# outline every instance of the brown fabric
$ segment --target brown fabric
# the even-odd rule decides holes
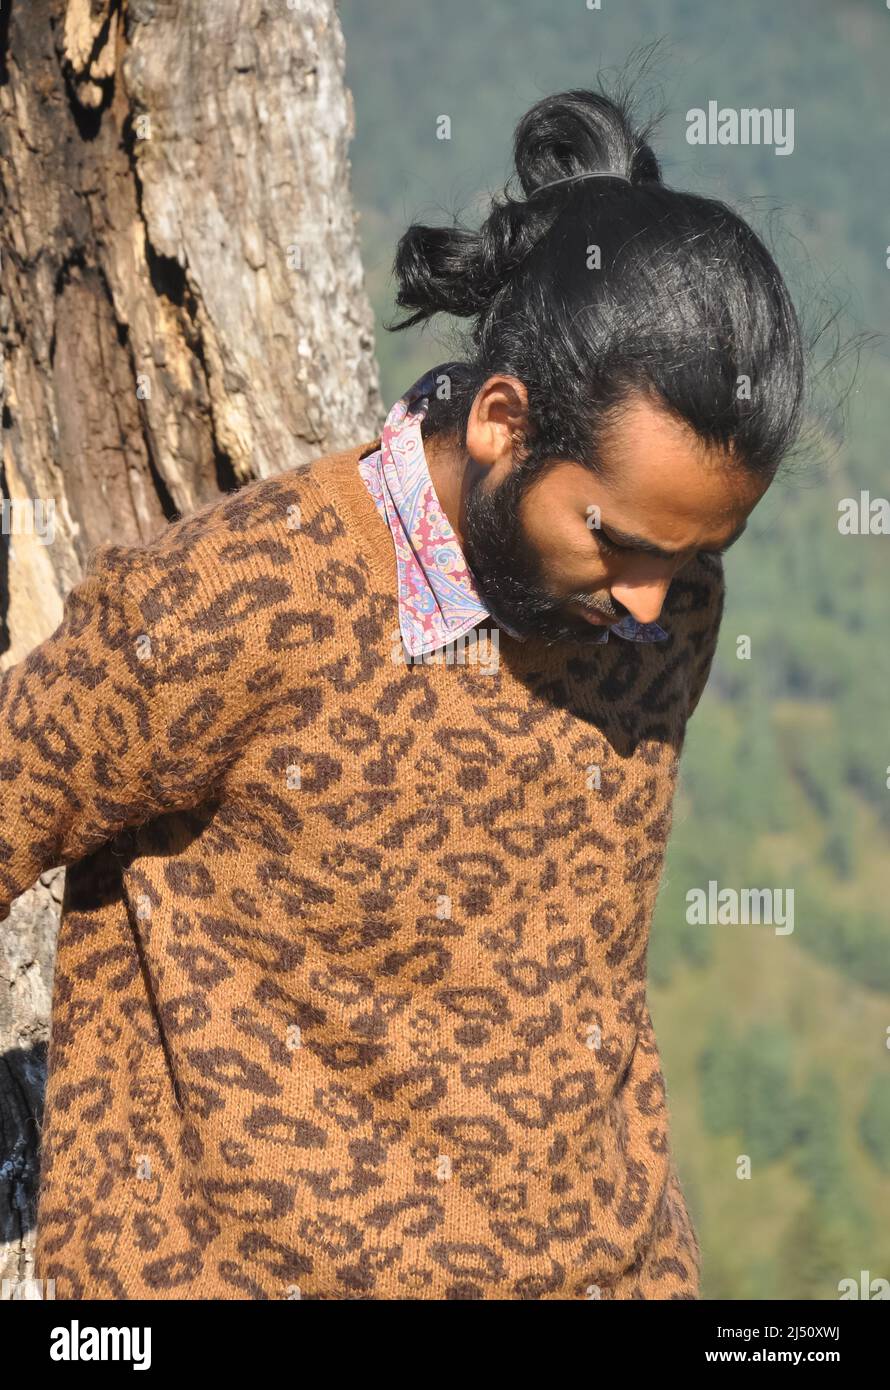
[[[724,590],[720,562],[698,559],[675,578],[662,617],[670,642],[550,647],[500,637],[500,667],[393,664],[397,623],[392,542],[355,469],[375,441],[258,483],[175,524],[146,548],[103,547],[66,603],[62,626],[0,683],[0,913],[51,864],[71,863],[58,950],[41,1178],[36,1274],[56,1281],[56,1297],[472,1299],[697,1298],[700,1255],[671,1155],[663,1078],[646,998],[646,952],[685,723],[703,688],[716,639]]]

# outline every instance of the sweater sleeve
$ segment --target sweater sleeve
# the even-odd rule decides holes
[[[256,652],[250,620],[200,571],[189,567],[176,549],[128,550],[106,544],[93,553],[83,579],[68,593],[58,629],[17,665],[0,674],[0,921],[8,916],[9,904],[47,869],[82,858],[125,827],[137,825],[160,813],[194,806],[232,758],[261,697],[262,683],[255,682]]]

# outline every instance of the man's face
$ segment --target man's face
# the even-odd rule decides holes
[[[752,478],[703,446],[690,428],[642,396],[635,396],[612,428],[603,450],[603,472],[598,476],[573,461],[557,461],[540,477],[524,483],[509,455],[478,471],[465,496],[461,530],[464,552],[482,596],[495,619],[521,635],[552,641],[589,641],[628,614],[641,623],[657,621],[673,576],[698,553],[724,550],[736,538],[769,483]],[[466,441],[472,459],[472,423]]]

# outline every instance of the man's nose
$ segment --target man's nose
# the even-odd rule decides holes
[[[644,581],[616,581],[610,587],[610,593],[614,601],[625,608],[638,623],[656,622],[661,612],[671,580],[669,577]]]

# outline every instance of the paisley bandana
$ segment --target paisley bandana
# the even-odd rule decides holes
[[[451,364],[445,363],[426,372],[393,405],[382,428],[380,448],[359,462],[359,472],[392,535],[396,554],[398,611],[403,645],[411,658],[424,655],[462,637],[490,616],[476,588],[458,540],[438,500],[425,457],[420,426],[438,380]],[[610,633],[637,642],[666,640],[669,634],[656,623],[641,624],[628,615],[590,638],[597,642],[607,642]]]

